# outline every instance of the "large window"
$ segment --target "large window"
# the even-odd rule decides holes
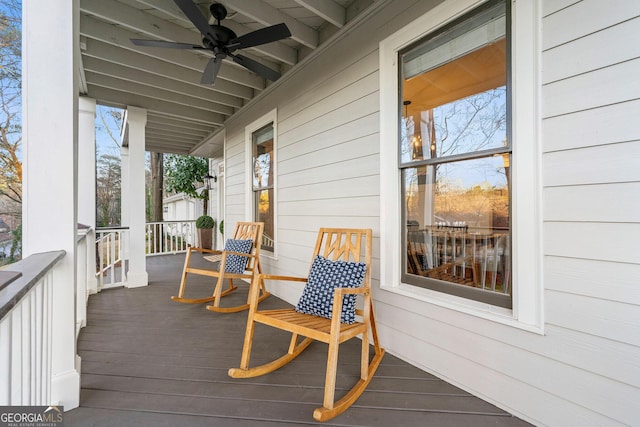
[[[274,253],[274,142],[274,126],[272,122],[252,133],[252,161],[253,165],[252,179],[253,201],[254,215],[255,220],[264,223],[264,231],[261,249],[268,252]]]
[[[543,332],[542,250],[540,109],[541,65],[540,52],[541,10],[539,2],[505,1],[446,0],[380,42],[380,143],[381,173],[380,286],[395,306],[406,303],[405,297],[535,332]],[[408,309],[433,311],[431,306],[410,302]]]
[[[400,98],[398,102],[398,164],[401,179],[402,233],[402,279],[405,283],[509,308],[511,307],[511,231],[510,160],[511,152],[508,68],[507,3],[503,0],[489,2],[398,52]]]

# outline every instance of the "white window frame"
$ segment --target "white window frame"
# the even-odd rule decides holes
[[[513,309],[508,309],[406,284],[401,282],[402,251],[401,244],[401,194],[397,144],[398,134],[398,95],[399,91],[398,52],[482,4],[487,0],[457,0],[445,2],[407,25],[380,43],[380,102],[381,213],[380,274],[381,289],[433,304],[537,333],[544,333],[543,305],[541,184],[540,103],[540,48],[541,20],[540,1],[511,1],[512,116],[512,215]]]
[[[273,123],[273,170],[270,172],[273,173],[274,198],[273,202],[274,224],[274,249],[273,253],[266,251],[261,251],[261,257],[277,259],[278,241],[277,237],[278,231],[277,211],[278,187],[277,161],[278,153],[277,109],[273,109],[261,117],[245,127],[245,180],[246,184],[245,199],[245,217],[249,221],[255,221],[254,215],[255,209],[254,203],[253,180],[253,133],[259,130],[270,123]]]

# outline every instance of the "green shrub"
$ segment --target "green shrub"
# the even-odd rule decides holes
[[[210,216],[206,215],[201,215],[203,216],[198,217],[196,221],[196,228],[201,229],[211,229],[215,227],[216,223],[214,219]]]

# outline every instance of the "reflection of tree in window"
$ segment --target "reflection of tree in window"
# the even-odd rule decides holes
[[[430,143],[435,144],[437,157],[443,157],[457,154],[473,152],[498,146],[503,143],[506,132],[506,89],[504,86],[440,106],[432,110],[434,132],[430,135],[436,140],[427,139]],[[429,116],[429,112],[422,112],[422,134],[429,135],[428,120],[423,118]]]

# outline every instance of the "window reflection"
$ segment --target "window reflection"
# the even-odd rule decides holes
[[[274,146],[273,122],[253,133],[253,168],[252,181],[254,196],[254,216],[255,220],[264,223],[263,239],[261,249],[270,252],[274,252],[274,197],[274,172],[273,168]]]
[[[509,168],[508,157],[499,155],[457,162],[429,165],[403,169],[403,192],[407,242],[406,273],[475,287],[510,294],[509,179]]]

